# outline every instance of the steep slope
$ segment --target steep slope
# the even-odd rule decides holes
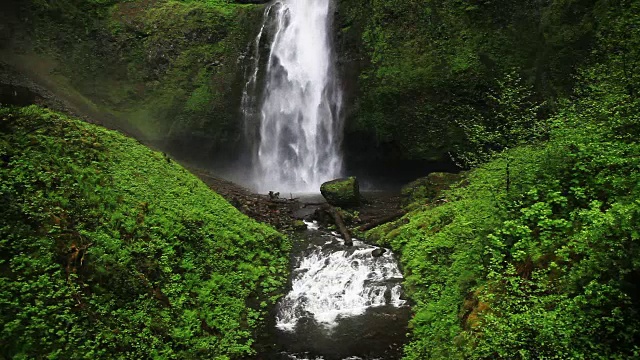
[[[182,358],[238,358],[252,353],[252,340],[267,306],[277,299],[277,289],[283,285],[288,266],[288,241],[274,230],[243,215],[178,164],[118,133],[33,106],[24,108],[0,107],[0,114],[0,252],[0,353],[8,358]]]

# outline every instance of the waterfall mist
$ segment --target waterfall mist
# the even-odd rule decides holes
[[[335,76],[330,28],[331,0],[278,0],[266,8],[261,29],[253,45],[253,59],[246,75],[247,80],[242,101],[242,108],[245,124],[245,135],[250,148],[252,168],[250,186],[260,192],[273,191],[292,192],[318,192],[321,183],[340,176],[343,161],[340,151],[342,136],[341,104],[342,95]]]

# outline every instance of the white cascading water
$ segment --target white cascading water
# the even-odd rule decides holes
[[[278,0],[265,9],[264,22],[254,44],[253,67],[248,74],[242,104],[246,127],[259,126],[258,136],[249,136],[249,143],[253,145],[253,187],[260,192],[273,191],[294,192],[318,192],[322,182],[339,177],[342,165],[340,146],[342,129],[341,116],[341,93],[334,76],[329,17],[331,11],[330,0]],[[263,41],[270,41],[267,63],[259,58]]]
[[[323,247],[316,245],[310,253],[301,259],[292,274],[292,290],[280,301],[276,322],[277,328],[287,331],[294,331],[300,318],[313,316],[314,321],[328,328],[336,326],[339,319],[364,314],[368,308],[389,305],[398,307],[404,305],[405,301],[401,299],[401,287],[399,283],[402,277],[392,252],[388,251],[379,257],[372,257],[372,251],[377,248],[355,240],[353,249],[336,251],[324,251]],[[331,246],[331,240],[324,245]]]

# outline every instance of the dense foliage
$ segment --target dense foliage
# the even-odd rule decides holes
[[[640,356],[640,241],[640,145],[637,141],[640,131],[640,100],[637,95],[637,73],[630,70],[640,67],[640,22],[638,2],[609,1],[597,21],[608,25],[597,32],[598,43],[589,64],[580,71],[578,95],[560,102],[558,113],[548,121],[547,140],[537,139],[532,145],[506,146],[491,155],[493,159],[468,174],[467,178],[454,189],[444,193],[437,203],[415,204],[406,224],[402,221],[385,229],[382,241],[401,252],[406,278],[406,288],[415,303],[415,315],[411,322],[413,341],[406,348],[406,359],[500,359],[626,359]],[[504,119],[516,123],[521,116],[516,111]]]
[[[0,107],[0,314],[0,355],[7,358],[93,359],[134,358],[237,358],[252,354],[252,342],[267,307],[274,302],[287,276],[289,242],[274,230],[247,218],[178,164],[124,136],[35,106],[24,108]]]
[[[424,189],[413,194],[433,199],[414,201],[406,218],[374,230],[381,239],[400,253],[415,314],[411,322],[412,342],[405,348],[406,359],[540,359],[544,358],[619,359],[640,357],[640,186],[640,98],[640,2],[631,0],[369,0],[339,0],[336,24],[341,70],[357,78],[357,84],[344,83],[353,102],[346,131],[388,145],[396,158],[437,159],[448,156],[464,167],[474,167],[459,184],[439,195]],[[35,107],[0,109],[0,289],[1,353],[10,357],[118,357],[213,358],[251,355],[252,336],[264,309],[274,300],[286,268],[287,242],[272,230],[249,221],[170,160],[116,134]],[[223,1],[125,0],[19,1],[26,16],[24,38],[13,37],[28,55],[15,57],[19,61],[53,61],[55,86],[89,100],[96,109],[125,120],[141,137],[156,139],[166,136],[192,144],[207,144],[206,157],[217,146],[230,146],[238,132],[234,111],[241,86],[239,58],[259,23],[260,8]]]

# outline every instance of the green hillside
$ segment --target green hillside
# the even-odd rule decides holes
[[[287,277],[289,241],[274,230],[247,218],[178,164],[124,136],[35,106],[24,108],[0,108],[0,250],[0,354],[9,358],[75,359],[80,358],[237,358],[252,353],[251,345],[267,306],[273,303]]]

